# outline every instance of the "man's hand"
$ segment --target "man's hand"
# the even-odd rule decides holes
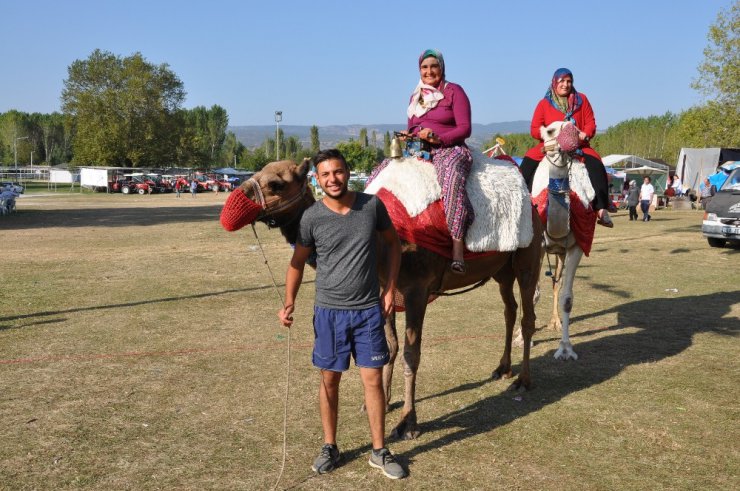
[[[290,328],[292,326],[293,320],[292,315],[294,311],[294,305],[287,305],[278,312],[278,316],[282,322],[283,326]]]
[[[387,318],[393,313],[394,309],[394,290],[385,291],[381,297],[381,306],[383,318]]]

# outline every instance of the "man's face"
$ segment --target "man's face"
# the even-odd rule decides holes
[[[650,181],[646,176],[644,179],[644,184],[649,184],[650,182]]]
[[[318,183],[326,195],[334,199],[338,199],[345,195],[348,189],[349,172],[340,160],[336,159],[329,159],[319,163],[316,170]]]

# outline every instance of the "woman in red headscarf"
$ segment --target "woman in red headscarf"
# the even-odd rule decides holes
[[[540,128],[557,121],[567,121],[573,123],[578,129],[579,147],[573,154],[585,164],[595,195],[592,205],[598,216],[598,223],[607,227],[614,227],[607,210],[614,210],[609,197],[608,180],[605,168],[598,153],[591,147],[589,141],[596,135],[596,124],[593,110],[585,94],[578,92],[573,85],[573,74],[568,68],[558,68],[553,75],[551,83],[544,97],[536,107],[531,121],[530,134],[539,141],[538,145],[528,151],[525,155],[520,168],[531,193],[533,178],[539,163],[544,157]]]

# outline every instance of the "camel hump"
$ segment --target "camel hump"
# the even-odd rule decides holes
[[[475,152],[471,171],[467,179],[466,190],[475,218],[466,235],[466,246],[471,252],[512,251],[530,244],[533,234],[530,196],[518,168],[508,160],[491,159]],[[369,184],[365,192],[383,197],[383,191],[388,192],[404,207],[407,216],[393,221],[400,233],[409,228],[406,240],[418,244],[430,234],[429,217],[434,216],[437,222],[441,214],[427,212],[436,202],[439,206],[442,192],[434,167],[431,163],[411,157],[383,162],[384,167]],[[434,227],[444,229],[449,237],[442,214],[443,224],[434,223]]]

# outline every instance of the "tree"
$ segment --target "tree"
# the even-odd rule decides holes
[[[310,127],[311,149],[312,154],[316,154],[320,151],[320,147],[319,128],[315,125]]]
[[[336,147],[343,155],[352,170],[360,172],[369,172],[375,165],[378,160],[378,153],[375,149],[362,146],[361,142],[350,140],[351,141],[337,143]]]
[[[391,141],[390,135],[388,131],[386,131],[384,135],[384,139],[383,154],[386,158],[390,155],[390,151]]]
[[[736,111],[740,104],[740,1],[736,0],[728,10],[720,10],[715,23],[709,29],[708,38],[709,44],[704,51],[705,59],[699,67],[699,78],[692,83],[692,87],[713,98],[718,102],[734,106]]]
[[[73,143],[75,162],[91,164],[137,166],[156,165],[171,158],[176,152],[180,130],[176,114],[184,99],[185,94],[182,83],[166,64],[155,65],[147,62],[139,52],[125,58],[97,49],[85,60],[76,60],[68,68],[68,77],[64,82],[62,97],[63,113],[74,118],[75,132]]]
[[[226,129],[228,125],[228,116],[225,109],[217,105],[213,105],[207,112],[207,121],[208,137],[210,145],[210,159],[211,163],[216,161],[226,138]]]
[[[359,141],[363,148],[367,148],[369,145],[367,128],[363,128],[360,130],[359,137]]]

